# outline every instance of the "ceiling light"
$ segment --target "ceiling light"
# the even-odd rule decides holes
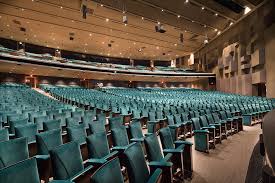
[[[182,16],[179,15],[176,17],[180,18]]]
[[[159,21],[156,23],[160,25],[161,24]]]
[[[99,6],[103,7],[105,5],[102,4]]]
[[[102,44],[105,44],[105,42],[102,42]]]
[[[246,14],[250,12],[251,10],[251,8],[247,6],[245,6],[244,14]]]
[[[110,53],[109,53],[106,55],[110,56]]]
[[[126,22],[124,25],[125,26],[127,26]]]
[[[221,33],[221,31],[218,31],[217,35],[220,35]]]
[[[107,18],[104,20],[107,22],[109,22],[109,19]]]
[[[89,35],[90,36],[92,36],[91,32]]]
[[[86,46],[89,44],[85,43],[85,47]]]
[[[121,55],[122,55],[122,53],[118,53]]]
[[[159,49],[159,46],[157,46],[156,49]]]
[[[161,11],[164,12],[163,8]]]
[[[188,3],[189,1],[190,0],[185,0],[185,3]]]
[[[233,22],[230,22],[229,26],[232,26],[233,24]]]
[[[204,25],[204,29],[205,28],[208,26]]]
[[[207,37],[204,41],[204,44],[208,44],[209,42]]]
[[[177,46],[176,42],[174,45],[175,46]]]
[[[140,19],[144,20],[144,17],[143,17]]]
[[[204,7],[200,8],[203,10],[206,8]]]
[[[219,30],[217,29],[213,30],[216,32]]]
[[[74,23],[74,20],[71,21]]]
[[[0,16],[1,19],[3,17],[1,16]]]
[[[19,42],[20,46],[22,43],[23,42]]]
[[[24,8],[23,8],[20,10],[24,11]]]
[[[8,27],[11,25],[7,24],[7,28]]]
[[[218,16],[218,13],[215,13],[215,16]]]
[[[192,22],[193,23],[194,23],[193,19]]]
[[[61,9],[64,9],[62,8],[64,7],[60,6]]]

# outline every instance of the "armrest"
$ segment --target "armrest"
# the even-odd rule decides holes
[[[87,172],[93,169],[95,167],[91,165],[87,166],[89,167],[83,168],[85,169],[81,171],[75,175],[70,179],[72,181],[77,179]]]
[[[182,153],[185,151],[182,149],[163,149],[163,152],[164,154],[169,153],[175,154],[176,153]]]
[[[155,161],[151,161],[150,163],[149,161],[149,166],[152,167],[161,167],[159,168],[164,167],[172,167],[173,163],[171,162],[163,162]]]
[[[208,127],[204,127],[200,128],[203,130],[214,129],[216,128],[213,126],[209,126]]]
[[[133,138],[129,140],[132,142],[144,142],[144,138]]]
[[[144,133],[145,137],[152,135],[152,133],[145,133],[145,135]]]
[[[147,123],[159,123],[159,121],[147,121]]]
[[[209,133],[209,131],[207,130],[194,130],[194,133]]]
[[[127,147],[128,146],[116,146],[112,147],[111,151],[112,149],[112,151],[116,151],[120,152],[125,150]]]
[[[34,156],[38,161],[41,160],[48,160],[50,157],[50,155],[36,155]]]
[[[48,183],[75,183],[69,180],[53,180]]]
[[[181,124],[176,124],[172,125],[168,125],[169,128],[180,128],[181,126]]]
[[[192,124],[192,121],[190,120],[186,121],[183,122],[187,124]]]
[[[220,124],[215,123],[211,124],[208,125],[212,126],[219,127],[222,125]]]
[[[117,151],[112,151],[112,152],[104,157],[104,159],[108,160],[113,157],[117,156],[119,152]]]
[[[162,176],[162,170],[160,169],[156,169],[153,173],[152,175],[151,173],[149,180],[148,179],[147,183],[156,183],[160,181]]]
[[[176,147],[183,144],[186,145],[192,146],[194,144],[192,142],[186,141],[175,141],[174,143]]]
[[[99,159],[89,159],[85,162],[88,164],[95,165],[102,165],[107,162],[107,160],[103,158]]]

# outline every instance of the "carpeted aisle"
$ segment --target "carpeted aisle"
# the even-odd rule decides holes
[[[245,183],[246,176],[251,156],[253,150],[259,139],[259,135],[261,132],[260,125],[256,125],[251,127],[245,127],[244,131],[229,137],[221,142],[223,144],[217,144],[215,149],[211,150],[209,154],[200,152],[193,150],[194,178],[190,181],[186,181],[184,182],[197,183]],[[191,138],[190,141],[194,141]],[[248,183],[253,183],[252,181]]]

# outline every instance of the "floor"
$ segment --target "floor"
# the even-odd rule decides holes
[[[193,162],[194,176],[191,181],[184,181],[190,183],[244,183],[246,176],[250,158],[253,150],[259,139],[259,135],[261,131],[260,125],[256,125],[251,127],[244,127],[244,131],[229,137],[221,142],[223,144],[218,144],[214,150],[210,150],[209,154],[200,152],[193,150]],[[193,141],[193,139],[188,139],[189,141]]]

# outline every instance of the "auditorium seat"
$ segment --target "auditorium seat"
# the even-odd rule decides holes
[[[36,141],[35,137],[37,133],[38,134],[37,124],[25,124],[27,125],[23,125],[17,126],[15,128],[15,137],[18,138],[23,137],[27,137],[28,143],[28,144],[32,144],[36,142]]]
[[[5,141],[9,140],[9,136],[8,129],[6,128],[2,129],[0,129],[0,143],[1,141]]]
[[[158,166],[149,165],[150,167],[150,172],[148,169],[144,155],[142,148],[140,144],[141,143],[133,143],[124,151],[125,161],[125,167],[126,167],[129,180],[129,183],[155,183],[160,182],[160,181],[162,177],[162,170],[158,168]]]
[[[172,161],[177,167],[181,167],[181,169],[182,171],[184,166],[184,176],[190,178],[192,177],[193,168],[192,155],[192,143],[187,141],[179,141],[181,140],[174,141],[170,130],[167,126],[166,128],[162,128],[159,133],[160,138],[163,149],[163,152],[165,156],[167,153],[171,153],[175,156],[172,158],[176,158]]]
[[[61,124],[61,120],[51,120],[47,121],[43,123],[43,127],[44,131],[48,131],[58,129],[62,129]]]
[[[53,172],[53,176],[54,180],[64,180],[76,182],[89,182],[90,178],[90,177],[94,172],[95,171],[93,166],[84,164],[82,158],[80,148],[78,143],[76,142],[72,142],[65,144],[61,145],[50,151],[50,155],[52,163]]]
[[[100,166],[102,165],[119,154],[117,153],[119,152],[115,151],[110,152],[109,147],[107,136],[105,132],[102,133],[95,133],[90,135],[86,138],[88,150],[88,154],[89,154],[87,162],[92,164],[94,166]]]
[[[124,183],[123,175],[122,174],[120,168],[120,166],[118,158],[115,158],[111,160],[102,165],[91,177],[91,183],[111,183],[109,182],[118,183]]]
[[[39,183],[41,182],[39,178],[38,172],[36,159],[34,158],[30,158],[32,159],[27,159],[7,167],[0,170],[0,182],[7,183],[18,183],[24,181],[22,182],[31,183]],[[49,183],[74,183],[70,181],[58,181],[54,180]]]
[[[192,118],[191,120],[193,124],[193,131],[195,135],[194,138],[195,146],[195,150],[206,152],[209,152],[209,131],[204,129],[201,129],[201,124],[200,126],[199,118]]]

